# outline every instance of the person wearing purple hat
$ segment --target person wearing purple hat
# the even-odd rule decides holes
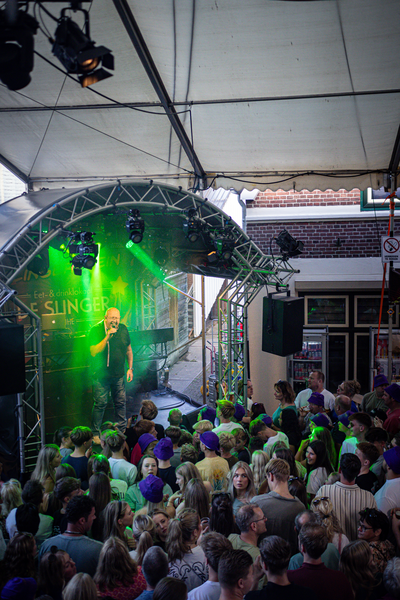
[[[295,399],[295,406],[299,409],[307,406],[311,393],[316,392],[322,394],[324,398],[324,409],[332,411],[334,408],[334,404],[335,398],[333,394],[324,387],[325,381],[325,375],[320,371],[312,371],[309,376],[308,384],[308,388],[299,392]]]
[[[383,424],[384,429],[388,432],[391,438],[400,431],[400,385],[394,383],[385,388],[383,395],[383,400],[388,410],[387,413],[387,417]]]
[[[106,442],[111,451],[111,458],[109,458],[110,469],[113,478],[125,481],[129,488],[135,481],[137,473],[137,467],[126,460],[123,451],[126,437],[118,431],[110,431],[106,438]]]
[[[163,491],[164,483],[161,478],[155,476],[151,474],[144,479],[139,482],[139,488],[146,502],[145,508],[147,508],[147,512],[157,507],[149,506],[149,502],[152,505],[157,505],[163,502]]]
[[[17,578],[10,579],[4,586],[1,593],[1,600],[33,600],[36,594],[37,584],[34,578],[30,577],[26,578],[16,577]]]
[[[203,408],[199,411],[197,421],[207,420],[211,422],[214,426],[214,422],[216,417],[216,410],[213,408],[209,406],[203,406]]]
[[[387,514],[389,510],[400,506],[400,446],[396,446],[383,453],[384,462],[387,464],[386,482],[375,495],[378,509]]]
[[[311,432],[315,427],[322,427],[329,428],[330,422],[330,421],[327,415],[322,413],[317,413],[310,418],[311,423],[310,424],[310,428]]]
[[[227,432],[232,433],[233,430],[243,426],[239,423],[232,420],[235,413],[235,405],[230,401],[226,399],[222,399],[217,402],[217,417],[220,421],[220,425],[212,430],[212,431],[218,435],[223,432]]]
[[[374,377],[373,387],[373,391],[369,392],[363,396],[363,399],[361,403],[361,411],[369,413],[374,409],[378,409],[382,410],[387,411],[387,408],[383,400],[383,394],[385,389],[389,384],[388,380],[384,374],[379,374]]]
[[[299,425],[302,430],[302,437],[305,438],[309,436],[310,432],[310,427],[311,417],[316,414],[324,412],[324,397],[321,393],[317,392],[312,392],[309,397],[308,402],[308,412],[305,408],[300,408],[299,413]]]
[[[176,482],[175,467],[171,465],[170,459],[174,454],[173,444],[171,439],[167,437],[161,439],[155,447],[153,451],[159,462],[159,476],[163,481],[164,483],[169,485],[174,493],[178,491],[179,487]]]
[[[203,481],[208,481],[211,485],[213,491],[222,491],[226,489],[227,483],[227,477],[230,469],[227,461],[216,454],[216,452],[219,448],[219,439],[217,434],[211,431],[206,431],[200,435],[200,448],[205,455],[205,459],[195,464],[201,475]]]

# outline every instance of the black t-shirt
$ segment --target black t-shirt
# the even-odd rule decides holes
[[[108,341],[104,350],[92,358],[94,376],[100,379],[104,379],[108,377],[116,377],[120,378],[124,376],[125,372],[125,362],[127,349],[130,344],[130,338],[128,330],[124,324],[120,323],[118,330]],[[90,329],[89,338],[89,346],[94,346],[101,342],[106,337],[104,321],[102,321]]]
[[[169,484],[173,492],[174,493],[178,491],[179,487],[177,483],[176,482],[175,467],[171,466],[167,468],[159,468],[159,477],[163,480],[164,484]]]
[[[365,474],[357,476],[355,481],[358,486],[362,489],[371,492],[374,486],[377,482],[378,480],[376,475],[371,471],[370,471],[366,474]]]

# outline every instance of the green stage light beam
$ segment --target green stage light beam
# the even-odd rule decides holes
[[[169,285],[165,280],[166,274],[150,257],[138,244],[134,244],[131,240],[126,243],[126,248],[154,275],[158,280]]]

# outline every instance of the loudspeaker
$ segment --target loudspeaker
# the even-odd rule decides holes
[[[182,419],[182,423],[190,433],[194,434],[193,426],[197,421],[198,415],[203,406],[199,406],[201,407],[197,408],[191,412],[183,415]]]
[[[275,298],[263,297],[263,321],[262,344],[262,351],[281,356],[287,356],[301,350],[302,348],[304,316],[304,298],[293,297]]]
[[[24,330],[23,325],[11,324],[5,324],[0,327],[0,396],[3,396],[20,393],[24,393],[26,389],[25,372]]]

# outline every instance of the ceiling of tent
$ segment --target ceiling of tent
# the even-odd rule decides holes
[[[152,179],[194,190],[198,185],[266,189],[362,188],[382,186],[382,172],[397,170],[400,114],[400,38],[396,26],[400,21],[399,0],[323,0],[309,1],[255,0],[94,0],[90,6],[91,39],[112,49],[115,60],[114,76],[85,90],[53,66],[62,67],[51,52],[51,45],[40,30],[35,37],[35,64],[30,85],[15,93],[0,84],[0,161],[29,181],[32,189],[93,184],[117,178]],[[65,4],[44,2],[44,7],[58,17]],[[56,25],[43,11],[36,11],[52,34]],[[135,37],[148,62],[145,68],[131,39]],[[78,14],[70,13],[77,22],[83,21]],[[169,117],[162,102],[169,104]]]

